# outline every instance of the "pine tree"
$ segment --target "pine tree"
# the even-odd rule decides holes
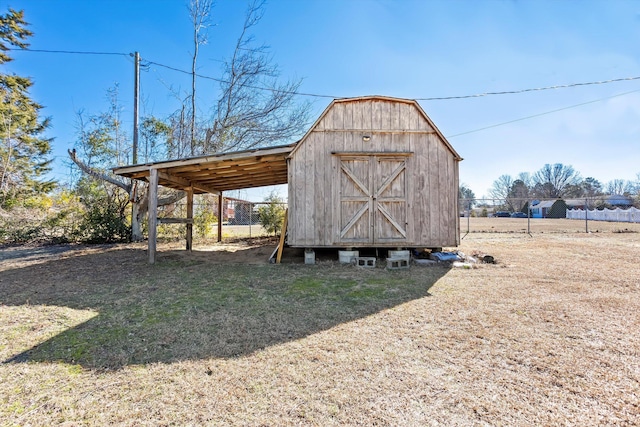
[[[43,119],[39,118],[40,110],[44,107],[30,99],[29,90],[33,83],[29,78],[3,72],[0,72],[0,206],[9,207],[16,204],[20,199],[31,195],[49,191],[54,188],[55,182],[43,180],[43,175],[49,171],[51,161],[48,157],[51,151],[51,139],[43,137],[43,132],[51,125],[48,118]],[[8,14],[0,15],[0,66],[13,60],[7,53],[12,48],[28,48],[27,38],[33,35],[27,28],[28,24],[24,19],[24,12],[9,8]]]

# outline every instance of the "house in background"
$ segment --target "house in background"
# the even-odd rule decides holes
[[[575,199],[566,199],[565,202],[569,210],[570,209],[585,209],[585,205],[588,201],[584,198],[577,198]],[[595,204],[593,201],[590,201],[588,207],[592,209],[594,208]]]
[[[555,200],[541,201],[534,200],[531,205],[530,209],[532,218],[566,218],[566,212],[568,204],[562,199]]]
[[[552,206],[555,201],[541,201],[535,200],[531,202],[530,213],[531,218],[546,218]]]
[[[623,209],[630,208],[633,204],[633,199],[623,195],[604,195],[597,198],[588,200],[584,198],[568,199],[566,201],[567,207],[570,209],[585,209],[585,204],[588,209],[608,207],[619,207]]]
[[[608,205],[616,207],[619,207],[624,209],[633,206],[633,200],[629,197],[622,195],[609,195],[605,197],[604,202]]]

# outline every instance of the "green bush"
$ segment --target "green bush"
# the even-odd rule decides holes
[[[212,232],[213,226],[218,220],[216,216],[210,206],[206,205],[199,209],[198,209],[194,216],[194,224],[197,234],[201,237],[206,237]]]
[[[268,204],[258,207],[259,221],[267,233],[277,235],[281,230],[286,209],[285,209],[283,201],[274,191],[264,201]]]
[[[89,243],[101,243],[122,242],[129,241],[130,237],[130,227],[127,222],[123,207],[111,198],[103,198],[85,202],[86,210],[83,216],[79,231],[82,241]]]

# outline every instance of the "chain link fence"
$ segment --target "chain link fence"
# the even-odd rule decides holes
[[[640,232],[640,211],[632,205],[639,202],[631,198],[616,199],[616,205],[609,204],[605,195],[600,197],[568,199],[547,199],[543,200],[519,198],[499,199],[459,199],[461,238],[471,233],[519,233],[531,235],[539,233]]]
[[[539,233],[640,232],[640,210],[632,205],[632,198],[625,206],[610,206],[601,198],[563,199],[552,199],[540,200],[519,198],[501,199],[459,199],[461,238],[473,233],[518,233],[531,235]],[[217,198],[208,196],[195,196],[194,201],[194,238],[206,240],[223,240],[229,238],[247,238],[279,235],[286,208],[286,203],[253,202],[231,198],[223,198],[222,215],[218,213],[219,208]],[[184,239],[184,226],[173,224],[161,224],[158,228],[158,237],[168,239]],[[186,218],[186,203],[182,201],[176,204],[159,207],[159,217]],[[222,223],[222,235],[218,237],[218,220],[221,216]]]
[[[283,203],[253,202],[231,198],[223,198],[222,211],[220,215],[217,197],[203,196],[194,196],[193,215],[193,233],[195,239],[212,240],[223,240],[229,238],[242,238],[263,237],[279,235],[287,204]],[[186,218],[186,204],[184,200],[177,203],[158,207],[158,218]],[[159,224],[158,229],[158,237],[164,239],[184,239],[184,224]],[[220,219],[221,221],[222,235],[218,236],[218,225]]]

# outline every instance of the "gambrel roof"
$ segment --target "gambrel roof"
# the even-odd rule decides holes
[[[148,179],[151,169],[158,170],[159,184],[165,187],[183,190],[192,187],[195,193],[218,193],[223,191],[282,184],[287,184],[287,158],[293,155],[299,146],[304,143],[310,133],[316,131],[332,109],[339,105],[366,100],[377,100],[410,105],[418,112],[419,117],[423,119],[457,160],[462,159],[415,100],[378,96],[368,96],[352,98],[336,99],[332,101],[301,140],[293,144],[187,158],[112,168],[115,174],[134,179]],[[384,129],[379,131],[411,131],[411,129],[398,128],[400,129]],[[373,132],[377,129],[362,129]]]

